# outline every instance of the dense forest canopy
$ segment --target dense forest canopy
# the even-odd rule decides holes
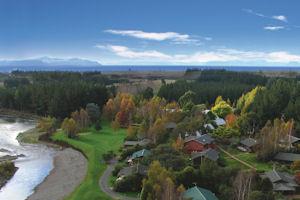
[[[0,104],[2,108],[6,108],[35,113],[39,115],[50,115],[62,119],[68,116],[72,112],[80,108],[84,108],[89,103],[96,103],[101,107],[106,101],[109,95],[110,90],[105,87],[113,82],[99,72],[80,73],[70,72],[21,72],[17,71],[12,73],[10,77],[4,80],[4,87],[0,87]]]
[[[179,80],[174,83],[166,84],[161,87],[158,93],[158,96],[162,97],[169,101],[175,100],[177,101],[186,91],[190,90],[196,93],[195,103],[205,103],[212,104],[218,96],[222,96],[224,99],[228,99],[232,102],[234,102],[244,93],[249,91],[258,85],[265,85],[268,79],[264,76],[246,72],[234,72],[222,70],[207,70],[192,72],[191,70],[186,72],[186,74],[199,73],[200,75],[196,80],[192,81],[183,80]]]

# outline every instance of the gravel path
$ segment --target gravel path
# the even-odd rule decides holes
[[[117,163],[115,160],[112,160],[110,165],[107,166],[107,168],[102,175],[99,181],[99,184],[102,191],[104,192],[113,199],[122,200],[138,200],[138,198],[131,197],[127,197],[113,191],[111,187],[109,185],[109,178],[112,173],[112,172],[114,168]]]
[[[82,182],[86,175],[87,169],[87,161],[85,157],[79,152],[71,148],[67,148],[58,152],[54,159],[54,169],[50,173],[48,177],[36,188],[34,193],[26,200],[62,200],[67,196]]]
[[[223,147],[217,146],[219,149],[220,150],[226,154],[233,159],[250,168],[256,171],[257,169],[255,167],[248,163],[242,160],[231,154],[222,148]]]

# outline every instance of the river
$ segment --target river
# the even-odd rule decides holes
[[[16,173],[0,191],[0,200],[25,200],[29,195],[33,193],[34,189],[38,184],[42,182],[52,169],[53,167],[53,157],[55,153],[55,150],[44,145],[39,144],[35,145],[29,144],[20,144],[16,138],[18,134],[34,127],[36,125],[33,121],[9,118],[0,117],[0,149],[2,149],[2,152],[0,152],[0,156],[9,155],[18,155],[22,154],[26,156],[20,157],[15,161],[15,166],[19,168]],[[3,152],[3,149],[8,150],[8,152]]]

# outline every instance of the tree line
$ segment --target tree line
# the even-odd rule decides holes
[[[164,98],[168,101],[177,101],[186,91],[190,90],[195,92],[195,103],[205,103],[212,104],[217,97],[221,96],[226,99],[228,99],[232,102],[234,102],[244,93],[249,91],[258,85],[265,85],[268,79],[264,76],[256,74],[244,72],[233,72],[222,70],[202,70],[198,79],[192,81],[188,80],[179,80],[173,83],[165,84],[161,87],[157,95]]]

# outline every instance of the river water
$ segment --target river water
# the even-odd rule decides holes
[[[15,165],[18,169],[14,176],[10,179],[8,183],[0,190],[0,200],[25,200],[29,195],[33,193],[34,189],[38,184],[42,182],[52,169],[53,167],[53,157],[55,153],[55,150],[44,145],[39,144],[35,145],[28,144],[24,145],[19,143],[16,138],[20,132],[23,132],[32,128],[35,126],[34,122],[32,121],[17,119],[0,117],[0,149],[2,149],[2,152],[0,152],[0,156],[9,155],[18,155],[22,154],[26,156],[20,157],[15,161]],[[3,152],[3,149],[8,150],[8,151]]]

